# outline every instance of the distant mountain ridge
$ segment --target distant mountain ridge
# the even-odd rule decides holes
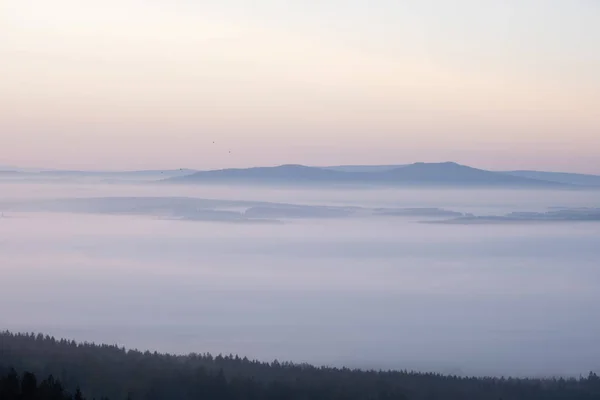
[[[572,185],[539,179],[515,176],[509,174],[478,169],[458,164],[454,162],[445,162],[441,163],[416,163],[403,166],[386,168],[381,166],[371,170],[362,169],[358,166],[352,166],[346,169],[338,167],[314,167],[292,164],[283,165],[272,167],[259,167],[243,169],[224,169],[208,171],[200,171],[184,176],[165,179],[164,182],[179,183],[243,183],[254,184],[258,183],[277,184],[320,184],[324,183],[343,184],[408,185],[455,186],[487,186],[568,188]]]
[[[204,171],[199,171],[192,174],[177,178],[173,178],[173,180],[205,180],[209,181],[228,180],[270,180],[274,181],[281,180],[310,181],[321,181],[344,180],[348,177],[347,173],[316,167],[312,167],[294,164],[287,164],[274,167],[263,167],[241,168],[224,169]]]
[[[307,166],[296,164],[287,164],[268,167],[232,168],[202,171],[190,169],[112,171],[100,171],[35,169],[11,167],[0,168],[0,179],[5,180],[25,180],[29,181],[93,179],[100,182],[137,181],[141,182],[198,183],[299,184],[351,184],[362,185],[367,184],[392,186],[396,185],[479,186],[535,187],[562,188],[600,188],[600,175],[522,170],[510,171],[492,171],[475,168],[451,162],[429,163],[419,162],[414,164],[380,165]]]
[[[570,184],[588,186],[595,186],[600,187],[600,176],[598,175],[559,172],[550,172],[526,170],[518,170],[516,171],[504,171],[503,173],[515,176],[533,179],[538,179]]]
[[[334,166],[320,167],[320,168],[337,171],[344,172],[377,172],[388,171],[393,169],[403,167],[407,164],[400,164],[398,165],[344,165]]]

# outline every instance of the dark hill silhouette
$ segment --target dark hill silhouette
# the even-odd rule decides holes
[[[284,165],[273,167],[260,167],[244,169],[225,169],[199,172],[184,176],[166,179],[163,181],[175,183],[244,183],[253,184],[260,183],[283,184],[308,184],[331,183],[342,184],[346,183],[355,184],[396,185],[470,186],[546,187],[551,188],[569,187],[569,185],[553,182],[516,176],[473,168],[452,162],[442,163],[418,163],[372,172],[358,172],[334,170],[327,168],[311,167],[299,165]]]

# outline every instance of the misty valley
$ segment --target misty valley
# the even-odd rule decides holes
[[[600,283],[600,190],[568,190],[552,188],[452,188],[424,187],[294,186],[239,184],[163,184],[154,180],[108,183],[85,177],[77,180],[23,181],[6,178],[0,182],[0,249],[3,271],[0,287],[1,327],[14,332],[39,332],[65,338],[180,354],[192,352],[229,353],[265,361],[276,359],[330,366],[428,371],[463,376],[578,376],[600,368],[600,324],[596,318]]]

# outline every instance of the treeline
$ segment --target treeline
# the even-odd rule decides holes
[[[68,394],[62,384],[51,376],[39,383],[37,378],[34,374],[27,372],[20,376],[13,368],[5,372],[0,372],[0,400],[86,400],[78,387],[73,395]]]
[[[204,400],[325,400],[334,399],[355,400],[402,399],[413,400],[453,400],[457,399],[482,400],[600,400],[600,378],[593,373],[578,379],[560,379],[469,378],[403,371],[366,371],[343,368],[329,368],[275,361],[270,363],[258,362],[232,355],[193,354],[182,356],[128,350],[115,346],[82,343],[36,334],[15,334],[5,332],[0,334],[0,368],[14,367],[19,372],[29,371],[39,377],[53,376],[69,390],[76,390],[79,386],[88,399],[105,397],[114,400]]]

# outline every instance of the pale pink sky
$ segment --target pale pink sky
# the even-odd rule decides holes
[[[299,163],[312,165],[405,163],[417,161],[455,161],[483,168],[561,170],[600,173],[600,3],[587,0],[438,1],[278,0],[169,1],[165,0],[0,0],[0,165],[93,169],[188,168],[214,168]]]

